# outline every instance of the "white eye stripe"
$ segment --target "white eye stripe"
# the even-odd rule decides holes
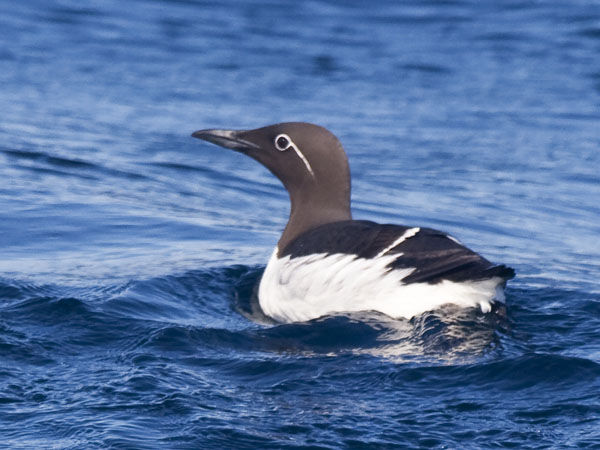
[[[285,151],[292,148],[305,165],[307,169],[313,178],[314,180],[314,173],[308,161],[304,155],[296,145],[287,134],[280,134],[275,137],[274,144],[277,150],[281,151]]]

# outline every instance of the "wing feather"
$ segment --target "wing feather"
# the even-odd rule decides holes
[[[343,221],[319,226],[302,234],[280,252],[280,257],[287,256],[293,258],[317,253],[334,254],[355,254],[358,258],[373,259],[385,248],[387,255],[399,255],[387,266],[390,270],[410,268],[415,269],[410,275],[403,279],[403,283],[435,283],[445,280],[458,282],[491,278],[497,276],[507,280],[514,277],[514,270],[504,265],[495,265],[475,252],[469,249],[443,232],[427,228],[421,228],[416,233],[410,227],[386,224],[379,224],[368,221]],[[407,239],[398,239],[406,235]],[[392,245],[399,240],[397,245]]]

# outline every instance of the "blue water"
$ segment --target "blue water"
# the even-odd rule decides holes
[[[1,1],[0,7],[0,447],[13,449],[372,448],[600,448],[600,5],[593,0],[563,2],[438,0],[360,2],[245,0],[220,2],[136,0],[132,1]],[[260,314],[252,291],[287,219],[289,199],[277,180],[255,161],[189,137],[201,127],[252,128],[290,119],[323,124],[341,138],[351,161],[355,218],[445,229],[493,261],[515,267],[519,276],[508,285],[506,314],[443,309],[406,321],[369,313],[321,318],[308,323],[276,325]]]

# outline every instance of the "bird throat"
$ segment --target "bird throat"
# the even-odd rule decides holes
[[[281,237],[278,243],[278,249],[281,251],[296,238],[305,232],[316,227],[329,223],[352,219],[350,203],[349,187],[347,192],[341,192],[338,190],[337,195],[330,190],[315,191],[308,195],[295,196],[290,192],[291,206],[289,220]]]

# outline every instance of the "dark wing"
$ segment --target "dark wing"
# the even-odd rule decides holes
[[[382,225],[368,221],[350,220],[326,224],[312,229],[300,235],[284,248],[280,256],[302,257],[317,253],[338,254],[353,254],[363,258],[373,258],[383,249],[390,245],[411,227],[388,225]]]
[[[485,279],[497,276],[507,280],[514,277],[514,270],[504,265],[496,265],[439,231],[421,227],[418,232],[403,240],[399,240],[411,227],[375,223],[368,221],[343,221],[319,226],[302,234],[283,249],[280,256],[301,257],[316,253],[336,254],[334,253],[354,254],[358,257],[369,259],[381,254],[385,250],[385,255],[399,255],[388,266],[390,270],[404,268],[415,268],[410,275],[403,279],[403,283],[415,283],[419,282],[436,283],[444,280],[459,281]],[[397,245],[393,245],[396,241],[400,241]]]
[[[399,257],[388,266],[392,268],[406,268],[413,267],[417,269],[402,281],[406,283],[423,282],[435,283],[444,280],[448,280],[457,282],[491,278],[496,276],[507,280],[514,277],[514,269],[501,265],[495,265],[475,252],[462,245],[447,235],[436,230],[426,228],[422,228],[414,236],[404,241],[393,249],[393,253],[402,253]]]

